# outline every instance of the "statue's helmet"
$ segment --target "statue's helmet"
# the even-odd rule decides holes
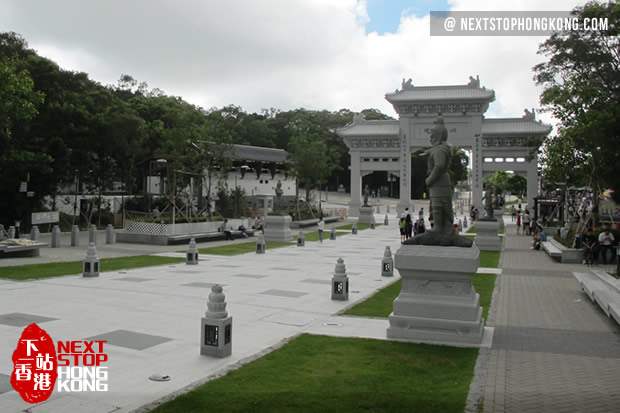
[[[447,141],[448,134],[448,130],[445,126],[443,117],[439,116],[433,122],[434,125],[431,130],[431,135],[438,134],[441,140],[441,142],[443,142]]]

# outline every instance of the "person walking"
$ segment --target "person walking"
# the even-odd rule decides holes
[[[405,239],[408,239],[412,237],[413,228],[413,224],[411,219],[411,215],[409,213],[405,218]]]
[[[523,217],[523,231],[524,235],[531,235],[530,222],[531,224],[531,217],[528,209],[525,209],[525,211]]]
[[[319,242],[322,243],[323,241],[323,235],[325,224],[325,223],[322,216],[318,224]]]
[[[401,243],[403,243],[405,239],[405,218],[401,216],[400,220],[399,221],[399,225],[400,239]]]
[[[514,205],[512,205],[510,209],[512,220],[512,222],[514,222],[516,217],[516,209]]]
[[[520,233],[521,219],[521,211],[519,210],[517,211],[516,220],[516,227],[517,235],[521,234]]]

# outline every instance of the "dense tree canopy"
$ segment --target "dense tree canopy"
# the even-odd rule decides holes
[[[613,189],[615,201],[620,201],[620,175],[616,172],[620,161],[619,139],[620,123],[620,47],[619,28],[620,7],[615,0],[604,3],[591,2],[572,11],[582,26],[585,18],[606,18],[608,22],[607,30],[577,30],[555,33],[539,47],[539,54],[548,57],[548,61],[541,63],[534,67],[536,83],[545,87],[540,99],[543,106],[561,122],[556,136],[549,136],[542,149],[542,160],[544,164],[544,175],[551,182],[568,182],[572,185],[591,187],[596,193],[607,188]]]
[[[226,160],[231,143],[286,149],[294,162],[292,169],[306,193],[324,183],[348,182],[350,161],[347,147],[333,130],[352,121],[353,112],[345,108],[335,112],[300,109],[284,111],[272,108],[256,113],[246,113],[240,106],[230,105],[220,108],[203,109],[142,82],[127,74],[122,74],[116,85],[102,85],[83,73],[64,70],[51,60],[38,56],[20,35],[12,33],[0,33],[0,171],[0,223],[9,226],[17,219],[27,220],[31,212],[41,210],[44,197],[55,196],[58,189],[71,192],[76,190],[78,184],[95,195],[110,191],[114,183],[121,184],[125,194],[144,194],[149,167],[156,163],[158,174],[167,174],[168,191],[165,195],[173,202],[192,177],[198,181],[196,187],[209,187],[231,167]],[[390,119],[375,108],[362,111],[368,119]],[[27,181],[29,194],[18,192],[21,182]],[[205,169],[210,172],[206,178],[196,178]]]

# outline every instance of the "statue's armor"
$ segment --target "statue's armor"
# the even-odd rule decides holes
[[[452,152],[450,147],[444,143],[431,148],[429,152],[428,167],[429,175],[437,167],[441,172],[437,180],[432,183],[429,188],[430,197],[449,197],[451,200],[452,192],[452,186],[448,171],[449,169]],[[442,162],[442,165],[436,165],[436,162]]]

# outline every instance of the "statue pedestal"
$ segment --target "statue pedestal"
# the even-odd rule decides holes
[[[374,215],[374,208],[371,206],[361,206],[359,209],[359,214],[358,223],[363,223],[370,224]]]
[[[501,240],[498,234],[500,226],[499,221],[487,221],[479,220],[475,222],[476,236],[474,242],[479,249],[483,251],[501,251]]]
[[[496,218],[498,220],[500,229],[504,228],[503,211],[503,209],[497,209],[495,210],[494,211],[494,218]]]
[[[402,280],[402,291],[393,303],[393,311],[389,318],[390,326],[387,330],[387,337],[416,342],[462,346],[480,346],[483,340],[484,324],[478,295],[472,285],[472,277],[479,265],[479,250],[475,245],[470,248],[415,245],[406,245],[401,247],[395,255],[394,266],[399,270]]]
[[[285,242],[293,240],[292,232],[290,226],[292,220],[289,215],[267,215],[264,219],[264,239],[267,241],[280,241]]]

